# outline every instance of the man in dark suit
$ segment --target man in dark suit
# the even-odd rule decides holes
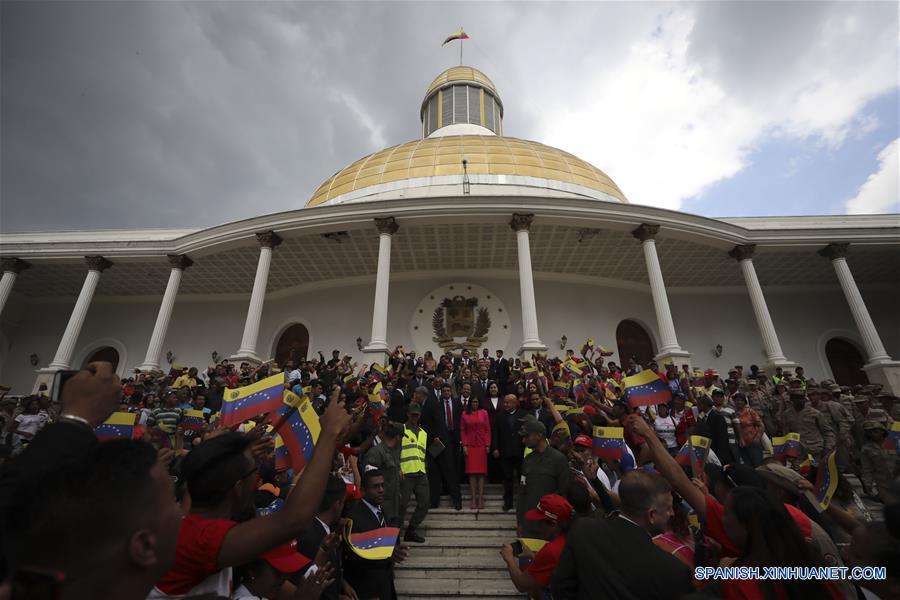
[[[358,598],[365,599],[393,600],[397,598],[394,584],[393,561],[403,562],[409,549],[405,546],[397,546],[392,558],[381,560],[367,560],[348,550],[345,555],[344,568],[345,577],[355,591]],[[376,469],[367,471],[362,475],[362,486],[363,498],[352,507],[348,515],[352,522],[352,533],[358,533],[375,530],[387,526],[381,507],[385,492],[384,475]]]
[[[408,383],[406,393],[407,397],[411,397],[416,388],[421,387],[425,387],[430,388],[430,380],[425,376],[424,366],[418,365]]]
[[[337,524],[343,510],[346,493],[346,486],[340,478],[333,476],[328,480],[318,513],[314,521],[301,535],[298,539],[297,549],[300,554],[311,558],[316,557],[326,538]],[[341,548],[339,539],[332,544],[328,554],[328,560],[334,570],[333,576],[334,582],[322,591],[321,598],[325,600],[337,600],[341,594],[353,596],[352,590],[347,590],[350,586],[344,580]]]
[[[390,421],[404,423],[406,419],[406,408],[408,405],[410,396],[402,386],[394,387],[393,383],[389,381],[385,381],[383,385],[388,392],[389,396],[389,405],[387,411],[387,416]]]
[[[488,366],[482,365],[479,369],[478,376],[472,385],[472,395],[481,401],[487,394],[488,388],[490,381],[488,374]]]
[[[554,598],[562,600],[604,598],[631,600],[675,599],[692,592],[691,571],[683,562],[653,544],[652,536],[663,532],[673,513],[671,488],[667,481],[658,475],[635,469],[623,476],[618,490],[621,503],[621,513],[606,519],[581,519],[576,521],[567,537],[566,544],[552,578],[551,589]]]
[[[500,462],[502,473],[504,490],[503,497],[503,510],[508,512],[513,506],[513,488],[521,473],[521,465],[524,451],[524,447],[519,432],[521,419],[525,418],[526,413],[517,407],[518,401],[514,394],[509,394],[504,397],[502,410],[496,413],[492,423],[492,456]]]
[[[501,386],[507,382],[509,375],[509,364],[507,359],[503,357],[503,350],[496,350],[496,358],[491,359],[491,367],[489,371],[489,377],[501,384]]]
[[[452,398],[450,385],[445,383],[440,390],[440,398],[426,402],[422,417],[422,425],[428,434],[429,439],[428,466],[431,508],[438,508],[443,481],[457,511],[462,509],[458,472],[459,455],[460,451],[459,440],[459,427],[462,411],[462,404]],[[436,439],[445,447],[436,457],[432,455],[432,449]]]
[[[549,435],[555,425],[555,421],[553,416],[544,406],[543,398],[537,392],[529,395],[529,408],[524,411],[535,418],[544,425],[548,434]]]

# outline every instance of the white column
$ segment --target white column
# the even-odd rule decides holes
[[[185,255],[168,255],[168,259],[172,268],[160,307],[148,347],[144,362],[140,368],[143,372],[160,369],[160,357],[180,284],[184,270],[192,265],[193,261]]]
[[[641,241],[644,254],[661,343],[657,356],[658,361],[668,359],[675,363],[675,359],[686,360],[690,355],[681,348],[678,342],[662,273],[655,244],[655,236],[659,229],[659,225],[643,224],[632,232],[633,236]]]
[[[379,233],[379,251],[377,267],[372,323],[370,343],[362,350],[366,353],[381,354],[381,353],[390,354],[390,350],[387,345],[387,325],[391,256],[392,236],[400,229],[393,216],[385,218],[376,218],[375,223]]]
[[[529,231],[534,215],[514,213],[510,225],[516,233],[517,243],[523,334],[522,347],[518,350],[519,355],[525,355],[531,352],[546,352],[547,348],[540,339],[539,335],[530,248]]]
[[[818,253],[831,261],[848,304],[852,315],[863,341],[868,357],[868,364],[890,362],[891,358],[887,353],[860,293],[846,260],[849,244],[843,243],[839,244],[831,244]]]
[[[101,256],[85,256],[89,269],[77,300],[53,360],[49,366],[49,370],[62,370],[70,368],[73,352],[102,272],[114,264]]]
[[[273,230],[255,234],[260,245],[260,252],[256,274],[252,291],[241,344],[236,355],[231,356],[231,360],[239,360],[258,363],[262,361],[257,354],[257,343],[269,272],[271,264],[273,248],[279,245],[282,240]]]
[[[752,258],[755,251],[755,244],[736,246],[728,255],[737,260],[740,264],[756,319],[763,342],[768,364],[774,367],[793,367],[794,365],[785,358],[754,266]]]
[[[18,274],[22,271],[30,267],[30,263],[17,258],[2,258],[2,270],[3,274],[0,280],[0,315],[2,315],[3,310],[9,297]]]

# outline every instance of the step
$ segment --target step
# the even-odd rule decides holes
[[[485,517],[481,519],[428,519],[427,517],[422,526],[432,529],[452,529],[466,530],[475,529],[479,530],[488,529],[502,529],[515,528],[516,524],[515,519],[506,519]]]
[[[429,520],[450,521],[493,520],[497,520],[504,521],[509,520],[514,522],[516,519],[516,514],[514,510],[504,511],[497,509],[471,510],[464,509],[460,511],[456,511],[452,509],[434,509],[428,511],[427,517]]]
[[[402,563],[397,563],[394,569],[447,569],[474,570],[506,570],[505,564],[499,554],[499,549],[495,549],[492,557],[487,553],[476,556],[465,554],[454,556],[423,556],[411,549],[409,557]]]
[[[398,593],[398,600],[457,600],[460,598],[465,598],[468,600],[521,600],[527,596],[520,594],[499,594],[487,596],[488,595],[451,595],[453,596],[435,594],[435,595],[414,595]]]
[[[425,544],[415,544],[409,543],[410,549],[410,559],[415,558],[437,557],[442,558],[465,557],[480,557],[486,561],[498,556],[501,544],[474,543],[464,544],[433,545]]]
[[[486,580],[478,580],[472,581],[468,579],[468,573],[463,573],[461,578],[427,578],[421,577],[396,579],[395,583],[398,594],[411,593],[417,596],[430,596],[434,595],[447,596],[493,596],[501,594],[522,597],[518,593],[508,576],[504,579]]]
[[[486,499],[486,507],[483,509],[470,510],[466,504],[461,511],[456,511],[451,505],[444,505],[438,508],[431,508],[428,512],[429,515],[455,515],[455,516],[480,514],[485,515],[509,515],[515,518],[516,512],[514,507],[506,511],[502,510],[502,501],[500,505],[489,505]]]
[[[484,535],[476,536],[452,535],[425,535],[426,539],[425,544],[415,544],[415,547],[442,547],[449,548],[453,547],[462,548],[492,548],[498,551],[504,543],[508,543],[516,539],[515,531],[504,531],[500,532],[488,532]]]
[[[506,568],[475,569],[470,568],[462,572],[450,569],[442,569],[415,567],[417,568],[400,569],[395,567],[394,572],[396,582],[402,579],[440,579],[453,578],[477,580],[509,580],[508,572]]]

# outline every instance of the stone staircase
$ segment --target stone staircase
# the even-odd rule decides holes
[[[515,511],[502,512],[502,485],[485,485],[485,509],[476,511],[468,508],[470,498],[467,492],[463,494],[463,510],[456,512],[445,496],[439,509],[431,509],[419,530],[426,538],[426,544],[410,544],[410,554],[408,560],[395,567],[395,585],[400,598],[406,600],[438,600],[448,598],[483,599],[488,600],[523,598],[513,586],[499,552],[502,545],[516,539]]]

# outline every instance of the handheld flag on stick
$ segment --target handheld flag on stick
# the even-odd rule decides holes
[[[387,377],[388,371],[378,363],[374,363],[370,370],[369,379],[370,383],[373,383],[383,381]]]
[[[620,427],[594,427],[593,434],[593,455],[602,458],[613,460],[621,459],[625,448],[624,432],[624,428]]]
[[[582,379],[577,378],[572,381],[572,389],[574,397],[579,399],[584,398],[586,391],[584,383]]]
[[[567,382],[558,380],[554,382],[553,388],[551,392],[553,396],[557,398],[564,399],[568,397],[569,387]]]
[[[833,450],[828,456],[826,460],[823,460],[819,466],[815,488],[815,497],[818,504],[818,508],[822,511],[826,510],[837,487],[839,477],[836,462],[836,451]]]
[[[276,433],[274,437],[275,466],[277,471],[284,471],[291,467],[291,461],[289,452],[281,436]]]
[[[701,477],[711,444],[711,439],[703,436],[692,435],[679,451],[676,457],[676,461],[681,465],[686,466],[690,465],[694,476]]]
[[[174,438],[175,430],[162,422],[157,422],[156,425],[151,427],[149,431],[150,432],[151,440],[160,448],[175,448],[175,442]]]
[[[772,439],[774,452],[773,457],[779,460],[783,460],[786,458],[798,458],[800,455],[800,433],[791,432],[784,436],[776,437]]]
[[[625,377],[623,381],[624,389],[624,395],[628,402],[630,407],[649,406],[669,403],[672,397],[671,390],[655,371],[645,370],[637,374],[629,377]]]
[[[368,394],[370,409],[376,422],[377,422],[381,415],[385,413],[386,408],[385,404],[386,394],[381,382],[377,382],[372,391]]]
[[[266,378],[250,385],[227,391],[222,406],[222,423],[228,427],[241,423],[259,415],[267,414],[276,410],[282,405],[285,392],[285,376],[283,372]]]
[[[123,412],[113,412],[109,418],[95,428],[94,432],[99,441],[107,441],[118,438],[127,439],[132,439],[134,432],[134,426],[137,415],[135,413]]]
[[[523,370],[523,374],[524,374],[527,381],[532,381],[538,377],[537,368],[534,366],[528,366]]]
[[[206,421],[202,410],[192,410],[194,409],[185,411],[181,424],[182,429],[187,430],[201,432],[206,429]]]
[[[399,535],[399,528],[393,527],[383,527],[364,532],[352,533],[352,520],[347,519],[344,524],[344,540],[354,554],[368,560],[384,560],[392,557]]]
[[[277,411],[281,417],[274,427],[280,436],[290,457],[291,468],[297,473],[311,460],[320,431],[319,419],[314,410],[310,401],[301,399],[291,392],[286,392],[287,399]]]

